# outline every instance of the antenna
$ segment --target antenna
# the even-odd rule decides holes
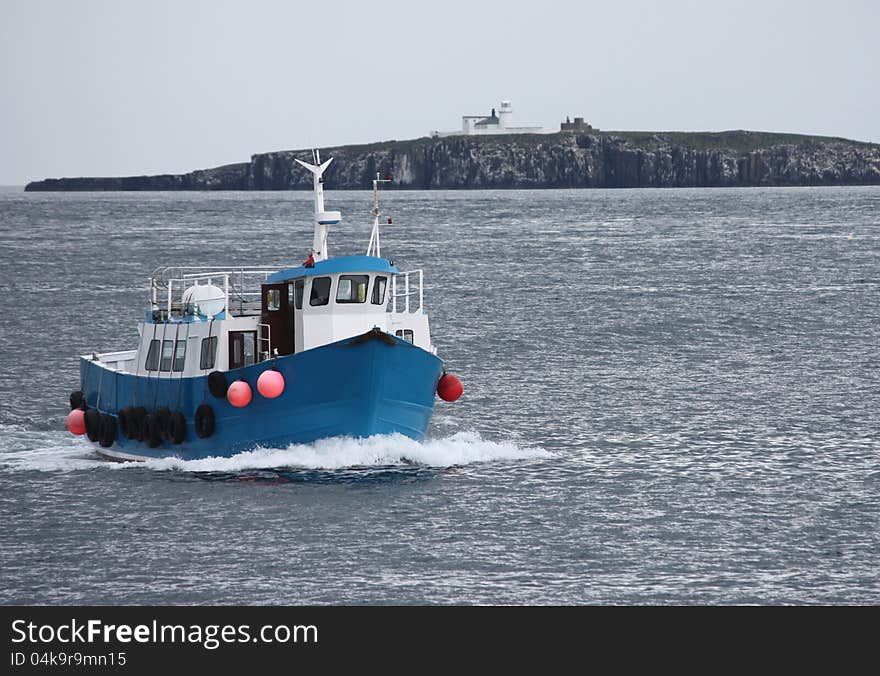
[[[380,213],[378,197],[378,188],[380,183],[390,183],[392,180],[390,176],[380,179],[380,175],[377,171],[376,177],[373,181],[374,207],[370,210],[374,217],[374,221],[366,254],[368,256],[381,257],[380,241],[379,234],[379,217]]]
[[[332,161],[332,157],[323,163],[320,162],[320,154],[318,149],[313,149],[314,164],[310,164],[295,158],[295,161],[313,174],[314,186],[315,214],[315,228],[313,242],[313,255],[315,261],[327,260],[328,256],[327,238],[330,226],[337,224],[341,221],[341,215],[339,211],[325,211],[323,193],[323,174]]]

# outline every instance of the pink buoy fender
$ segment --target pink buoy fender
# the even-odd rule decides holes
[[[68,415],[66,421],[66,426],[69,432],[75,435],[82,435],[86,432],[85,423],[85,411],[78,408],[71,411]]]
[[[271,399],[276,398],[282,394],[285,388],[285,381],[283,375],[278,371],[272,369],[262,372],[257,381],[257,390],[263,397]]]
[[[437,392],[441,399],[450,402],[454,402],[460,397],[463,392],[463,386],[460,380],[457,376],[450,374],[444,374],[439,380],[437,388]]]
[[[229,387],[227,393],[227,398],[230,404],[240,408],[245,407],[251,402],[252,396],[252,390],[249,384],[241,379],[232,383]]]

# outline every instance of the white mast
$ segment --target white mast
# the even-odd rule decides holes
[[[337,211],[325,211],[323,195],[323,174],[332,161],[333,157],[321,164],[319,150],[314,150],[314,164],[309,164],[298,159],[295,161],[311,172],[314,180],[315,218],[315,226],[313,242],[313,254],[315,262],[325,260],[329,257],[327,239],[330,226],[337,224],[341,221],[341,213]]]
[[[379,217],[380,213],[378,201],[378,187],[379,183],[387,183],[391,182],[391,178],[380,179],[380,175],[377,171],[376,177],[373,181],[374,206],[371,212],[374,217],[374,221],[366,254],[368,256],[381,257],[381,253],[379,235]]]

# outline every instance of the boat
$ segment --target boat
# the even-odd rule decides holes
[[[314,235],[308,258],[300,265],[247,267],[231,266],[159,267],[149,279],[147,311],[137,324],[138,342],[134,349],[80,356],[80,388],[71,393],[67,429],[94,442],[98,453],[114,460],[140,460],[173,457],[189,460],[215,456],[226,457],[257,448],[281,448],[331,437],[364,437],[398,433],[419,441],[425,437],[437,397],[454,402],[463,391],[460,379],[447,372],[432,342],[424,301],[423,270],[403,271],[381,254],[379,185],[392,179],[378,175],[373,182],[373,224],[365,254],[329,257],[328,232],[341,221],[341,212],[324,210],[323,175],[333,158],[322,162],[316,149],[312,163],[295,160],[314,177]]]

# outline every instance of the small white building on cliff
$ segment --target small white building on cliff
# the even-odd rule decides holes
[[[443,137],[459,135],[523,134],[549,133],[554,130],[546,130],[539,125],[520,123],[513,120],[513,110],[509,100],[503,100],[498,111],[493,107],[489,116],[477,115],[462,115],[462,131],[443,132],[435,131],[430,132],[432,137]]]

